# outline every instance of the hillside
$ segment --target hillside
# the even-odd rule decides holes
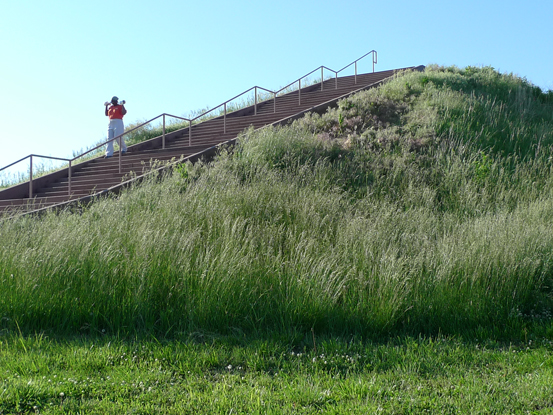
[[[169,336],[184,332],[248,333],[309,331],[331,334],[361,333],[370,337],[402,333],[472,333],[483,330],[491,336],[508,337],[534,326],[551,331],[553,264],[553,183],[551,165],[553,145],[553,92],[546,93],[517,76],[501,74],[491,68],[454,68],[430,67],[424,72],[405,73],[380,87],[357,94],[322,115],[311,114],[289,126],[244,132],[234,150],[220,154],[212,164],[185,165],[161,179],[154,178],[110,199],[95,203],[78,214],[70,212],[5,221],[0,224],[0,329],[62,333],[155,333]]]

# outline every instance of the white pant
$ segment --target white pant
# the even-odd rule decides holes
[[[110,140],[124,133],[124,124],[122,119],[110,119],[108,127],[108,139]],[[114,149],[114,141],[117,141],[121,148],[122,152],[126,152],[127,148],[123,138],[120,137],[115,140],[111,141],[107,144],[106,152],[106,156],[109,157],[113,155]]]

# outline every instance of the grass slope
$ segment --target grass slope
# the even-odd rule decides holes
[[[211,165],[186,166],[158,183],[155,179],[113,200],[99,201],[80,215],[66,214],[2,222],[0,263],[0,313],[4,329],[43,330],[61,332],[151,332],[166,334],[198,330],[250,332],[315,328],[325,333],[456,333],[484,328],[498,335],[517,332],[536,321],[550,320],[553,232],[550,227],[553,206],[550,160],[553,141],[552,96],[513,76],[499,74],[491,69],[429,68],[425,73],[407,73],[379,88],[349,98],[323,116],[311,115],[289,127],[246,132],[233,154],[223,154]]]

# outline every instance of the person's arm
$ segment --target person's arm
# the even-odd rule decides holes
[[[105,115],[108,116],[108,109],[109,103],[105,103]]]
[[[128,112],[127,111],[124,106],[123,104],[122,107],[122,115],[124,115]]]

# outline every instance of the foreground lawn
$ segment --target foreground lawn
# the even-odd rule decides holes
[[[0,414],[23,413],[59,414],[64,413],[111,414],[134,413],[146,414],[217,413],[303,413],[437,413],[462,414],[551,413],[553,409],[553,342],[543,339],[513,345],[442,338],[426,339],[401,338],[381,344],[353,339],[348,340],[314,339],[308,335],[303,339],[285,341],[245,340],[238,336],[225,338],[201,336],[184,341],[124,340],[112,337],[53,340],[41,335],[28,338],[17,336],[0,336]]]

